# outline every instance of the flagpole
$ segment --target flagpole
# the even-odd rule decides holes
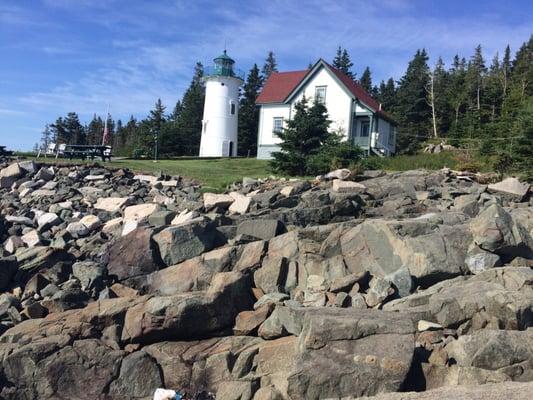
[[[107,129],[107,125],[109,114],[109,102],[107,105],[105,119],[104,126],[104,130],[102,138],[102,146],[106,145],[105,144],[106,135]]]

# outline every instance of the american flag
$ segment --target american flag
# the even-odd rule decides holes
[[[104,128],[102,141],[102,145],[106,145],[108,142],[110,138],[109,132],[107,124],[108,118],[110,116],[107,116],[104,124]]]

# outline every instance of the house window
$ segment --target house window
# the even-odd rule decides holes
[[[315,89],[315,100],[316,102],[321,104],[325,104],[326,98],[326,86],[316,86]]]
[[[369,121],[362,121],[361,124],[360,136],[363,137],[369,137],[370,125]]]
[[[273,133],[276,134],[280,133],[282,132],[283,124],[283,118],[281,117],[274,117],[273,120]]]
[[[230,105],[230,111],[231,115],[235,115],[236,107],[235,103],[231,102]]]

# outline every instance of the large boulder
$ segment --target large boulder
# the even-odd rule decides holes
[[[237,235],[248,235],[259,239],[268,240],[282,233],[286,232],[285,226],[281,221],[273,219],[248,219],[250,220],[245,220],[240,223],[237,228]]]
[[[492,204],[478,214],[479,215],[470,222],[470,229],[475,243],[484,250],[498,254],[508,260],[518,257],[533,258],[533,240],[527,231],[521,224],[514,221],[510,214],[497,204]]]
[[[467,225],[458,225],[454,226],[440,225],[423,220],[414,219],[402,221],[379,220],[368,220],[344,233],[340,238],[340,249],[349,270],[353,273],[357,273],[367,269],[372,275],[390,280],[397,288],[402,295],[408,293],[412,286],[409,275],[413,276],[419,285],[426,287],[438,281],[460,275],[465,271],[464,263],[470,240],[470,234]]]
[[[142,399],[150,397],[153,393],[155,389],[163,385],[162,375],[159,367],[153,358],[147,353],[143,351],[139,351],[126,356],[123,360],[120,367],[120,372],[116,380],[112,382],[109,388],[109,394],[115,398]]]
[[[490,383],[482,385],[458,386],[444,387],[433,390],[421,392],[397,393],[390,393],[369,397],[357,397],[357,400],[440,400],[444,399],[463,400],[473,400],[477,399],[490,400],[530,400],[533,389],[533,382],[522,383],[510,382],[502,383]],[[346,397],[345,400],[355,400],[355,397]]]
[[[123,280],[141,275],[148,274],[157,270],[163,265],[157,247],[152,239],[153,231],[147,228],[138,228],[127,235],[119,238],[109,247],[107,268],[110,275],[115,275],[119,280]]]
[[[96,339],[80,340],[70,344],[68,335],[59,335],[45,338],[41,338],[16,348],[3,359],[3,368],[5,379],[10,384],[3,387],[6,398],[21,399],[70,399],[91,400],[103,397],[106,393],[107,388],[119,371],[120,365],[124,352],[112,349]],[[13,396],[9,396],[8,386],[15,388]],[[2,344],[4,350],[8,345]]]
[[[224,272],[216,275],[213,279],[209,288],[206,292],[195,292],[188,294],[181,294],[165,297],[152,297],[128,309],[124,321],[124,328],[122,332],[122,341],[137,343],[151,343],[163,340],[187,340],[219,335],[223,332],[232,328],[238,312],[252,308],[252,302],[249,278],[237,272]]]
[[[216,247],[220,240],[213,225],[207,218],[201,217],[181,224],[169,227],[156,234],[153,238],[157,245],[163,262],[167,265],[173,265],[197,256]]]
[[[533,329],[529,329],[525,331],[515,331],[493,330],[484,329],[473,334],[461,336],[457,339],[447,344],[445,348],[448,358],[453,359],[457,365],[465,367],[474,367],[503,373],[513,380],[529,381],[533,381]]]
[[[514,199],[518,201],[522,201],[527,195],[530,188],[530,185],[527,183],[522,183],[517,179],[513,177],[509,177],[500,182],[488,185],[488,191],[494,192],[501,193]]]
[[[447,328],[456,328],[461,327],[464,332],[479,330],[485,327],[511,329],[525,329],[533,324],[533,270],[526,267],[506,267],[504,268],[494,268],[480,273],[471,278],[459,277],[452,280],[440,282],[427,289],[403,298],[391,301],[383,306],[383,310],[394,311],[408,311],[416,318],[436,322]]]
[[[397,313],[388,313],[376,311],[357,311],[341,309],[331,310],[326,309],[322,312],[310,313],[305,316],[303,327],[299,340],[299,350],[294,361],[294,368],[287,377],[288,384],[287,391],[291,399],[315,399],[370,395],[382,392],[399,391],[410,369],[414,350],[414,326],[411,320]]]
[[[214,275],[231,269],[232,264],[237,252],[237,248],[233,247],[222,247],[193,258],[155,272],[135,280],[132,283],[144,292],[163,296],[189,292],[207,290]]]

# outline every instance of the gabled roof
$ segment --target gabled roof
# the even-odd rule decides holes
[[[282,103],[289,99],[304,82],[321,65],[330,70],[332,73],[352,96],[360,101],[365,105],[385,119],[394,122],[393,118],[380,108],[380,103],[373,98],[356,82],[343,72],[335,68],[321,58],[310,70],[277,73],[273,73],[266,82],[261,93],[256,100],[256,104]]]
[[[302,80],[309,70],[302,70],[302,71],[280,72],[282,73],[273,72],[266,81],[261,92],[256,101],[256,104],[283,103],[288,96]]]

